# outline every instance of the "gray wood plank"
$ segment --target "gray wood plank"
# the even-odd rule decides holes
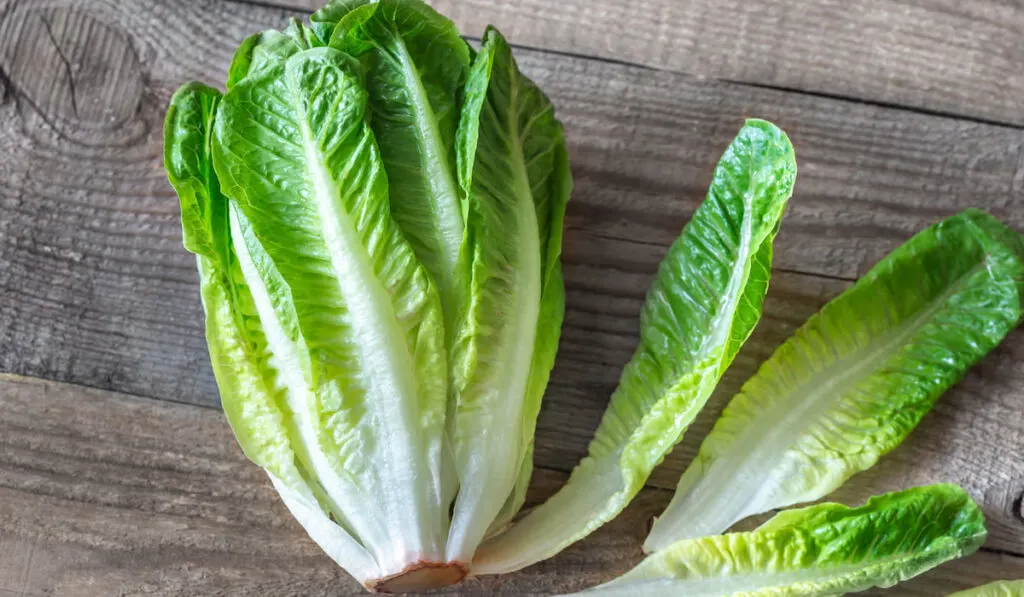
[[[99,597],[113,595],[200,596],[241,594],[259,596],[362,595],[362,589],[324,556],[289,517],[263,474],[240,453],[220,412],[48,381],[0,376],[0,594]],[[649,488],[617,520],[559,556],[515,574],[474,579],[458,587],[432,594],[452,596],[501,595],[537,596],[577,590],[617,576],[639,560],[641,543],[651,517],[667,503],[669,492]],[[987,551],[945,566],[900,588],[900,595],[935,595],[1006,577],[1024,577],[1024,558]],[[563,474],[540,470],[532,489],[531,502],[545,497],[565,479]]]
[[[539,424],[537,461],[544,467],[566,471],[580,458],[636,339],[638,311],[659,259],[704,194],[715,160],[748,114],[775,119],[791,133],[798,152],[801,178],[777,243],[776,271],[763,323],[729,373],[715,401],[651,483],[670,488],[723,401],[785,337],[848,282],[922,226],[965,207],[982,206],[1024,230],[1024,131],[871,105],[706,80],[641,68],[525,50],[516,53],[524,69],[549,92],[567,126],[576,184],[565,240],[567,315],[560,355]],[[162,172],[160,136],[163,109],[174,88],[187,79],[221,81],[233,48],[249,32],[285,23],[286,11],[213,0],[86,0],[73,6],[8,2],[0,13],[0,67],[7,78],[0,108],[0,262],[0,370],[215,407],[216,389],[207,363],[193,261],[181,247],[177,204]],[[1022,333],[1018,332],[942,402],[907,444],[840,496],[897,488],[908,481],[953,480],[992,497],[987,511],[1002,531],[994,540],[999,547],[1018,549],[1023,543],[1018,499],[1024,489],[1020,455],[1024,437]]]
[[[905,106],[1008,123],[1024,124],[1024,106],[1017,100],[1024,91],[1024,45],[1020,40],[1024,25],[1024,6],[1001,0],[871,0],[855,2],[840,0],[773,0],[758,2],[735,0],[644,0],[624,3],[617,0],[429,0],[434,7],[454,20],[465,35],[478,36],[492,23],[515,42],[526,46],[626,62],[713,78]],[[277,0],[278,4],[305,12],[320,7],[324,0]]]

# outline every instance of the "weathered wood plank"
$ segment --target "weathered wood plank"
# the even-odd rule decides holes
[[[170,596],[249,595],[362,595],[362,589],[324,556],[287,514],[259,469],[243,458],[220,412],[59,383],[0,376],[0,594],[91,597],[145,594]],[[476,579],[439,595],[546,595],[583,588],[618,575],[639,560],[641,543],[651,517],[667,503],[669,492],[650,488],[619,519],[562,555],[516,574]],[[953,563],[905,586],[907,595],[935,595],[1008,576],[1024,577],[1024,558],[987,552]],[[565,475],[541,470],[534,484],[532,500],[540,499],[560,484]]]
[[[835,0],[745,2],[741,0],[646,0],[624,3],[617,0],[520,0],[512,3],[489,0],[429,0],[434,7],[454,20],[465,34],[478,36],[491,23],[514,41],[526,46],[637,64],[717,79],[736,81],[898,105],[1024,125],[1024,106],[1017,100],[1024,92],[1024,46],[1019,39],[1024,28],[1024,8],[1018,3],[995,0],[873,0],[854,2]],[[279,0],[275,3],[308,12],[324,4],[323,0]]]

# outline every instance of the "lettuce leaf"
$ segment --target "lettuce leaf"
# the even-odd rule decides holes
[[[511,572],[551,556],[616,516],[640,490],[652,470],[682,437],[759,319],[771,265],[772,243],[797,173],[792,146],[784,133],[769,122],[750,120],[720,159],[706,201],[699,207],[662,262],[641,314],[641,341],[625,370],[583,462],[574,470],[566,486],[503,533],[483,543],[473,562],[474,573]]]
[[[1024,316],[1024,240],[988,214],[971,210],[927,228],[877,264],[867,275],[815,315],[763,365],[729,404],[680,482],[670,505],[654,525],[644,547],[650,551],[663,549],[676,541],[720,533],[747,516],[823,498],[853,475],[874,465],[880,457],[899,445],[933,406],[940,395],[1005,337]]]
[[[949,595],[949,597],[1020,597],[1024,596],[1024,580],[1017,580],[1013,581],[999,581],[959,592]]]
[[[606,597],[643,595],[647,597],[715,597],[740,594],[749,597],[815,597],[835,596],[876,587],[890,587],[952,559],[971,554],[982,545],[987,535],[981,510],[961,488],[940,484],[874,497],[858,509],[828,503],[779,514],[753,532],[681,540],[646,558],[634,569],[614,581],[579,594]]]
[[[165,127],[165,162],[170,180],[181,200],[184,246],[197,255],[209,351],[225,414],[246,456],[267,471],[290,510],[328,554],[362,582],[382,575],[373,558],[346,529],[331,522],[332,508],[322,483],[310,474],[310,459],[288,406],[282,371],[274,362],[269,339],[260,320],[253,292],[245,281],[231,235],[231,207],[222,192],[210,158],[213,121],[222,97],[219,91],[194,82],[179,89],[171,100]]]
[[[559,260],[564,212],[572,188],[563,130],[547,97],[518,70],[508,45],[496,30],[488,29],[469,75],[457,138],[458,181],[467,198],[466,238],[457,283],[469,298],[457,322],[452,345],[452,386],[454,402],[448,421],[460,486],[453,514],[447,554],[454,560],[468,562],[488,530],[504,523],[521,507],[532,468],[533,436],[541,400],[554,361],[563,315],[564,291]]]
[[[437,285],[449,319],[454,316],[455,307],[451,304],[455,273],[465,230],[462,200],[456,173],[456,130],[459,119],[459,99],[470,65],[469,49],[453,23],[422,2],[406,0],[381,0],[361,5],[348,1],[319,12],[318,19],[336,21],[329,42],[330,46],[360,59],[366,72],[365,81],[371,106],[371,122],[388,176],[392,213],[423,264]]]
[[[214,127],[213,162],[223,190],[233,205],[230,222],[241,269],[254,297],[275,365],[282,370],[288,411],[300,433],[290,442],[308,454],[310,472],[326,489],[334,518],[373,556],[381,575],[399,574],[411,564],[410,553],[427,562],[443,562],[447,524],[445,497],[454,491],[445,485],[446,455],[444,425],[447,392],[443,321],[438,293],[390,214],[387,183],[379,151],[366,119],[367,99],[358,63],[335,49],[318,48],[301,51],[249,74],[236,83],[220,102]],[[296,515],[315,539],[326,520]]]

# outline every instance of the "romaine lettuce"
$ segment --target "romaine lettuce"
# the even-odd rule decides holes
[[[491,528],[501,526],[519,510],[531,474],[534,425],[557,347],[564,300],[559,261],[563,215],[572,185],[563,133],[548,99],[518,71],[507,43],[490,29],[470,71],[470,51],[451,23],[417,0],[331,2],[306,25],[295,20],[284,32],[268,31],[246,39],[232,60],[225,94],[198,84],[185,85],[173,98],[165,128],[166,165],[181,202],[185,246],[198,257],[210,352],[228,419],[247,455],[266,470],[293,515],[332,558],[372,590],[401,591],[450,584],[464,576],[477,545]]]

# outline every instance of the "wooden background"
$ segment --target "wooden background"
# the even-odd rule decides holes
[[[765,317],[702,418],[625,515],[587,540],[549,561],[506,577],[477,579],[440,595],[544,595],[588,586],[621,573],[638,559],[640,540],[726,398],[806,318],[889,251],[924,226],[968,206],[982,207],[1024,231],[1024,7],[1019,0],[768,0],[439,0],[434,3],[472,37],[493,22],[516,44],[519,63],[552,97],[567,128],[576,187],[565,226],[567,313],[560,353],[539,425],[534,500],[554,490],[581,455],[636,340],[638,310],[657,263],[706,190],[714,163],[747,115],[771,119],[788,131],[796,147],[801,175],[781,232]],[[161,128],[164,109],[173,90],[188,79],[222,82],[231,53],[244,36],[314,8],[315,0],[0,0],[0,597],[152,595],[358,595],[361,590],[317,549],[287,515],[261,472],[242,457],[222,417],[204,343],[194,261],[181,247],[177,202],[161,170]],[[907,584],[899,595],[937,595],[998,578],[1024,578],[1024,330],[1019,330],[946,396],[904,445],[837,493],[835,499],[855,504],[873,493],[936,481],[961,482],[983,504],[992,536],[982,552]]]

